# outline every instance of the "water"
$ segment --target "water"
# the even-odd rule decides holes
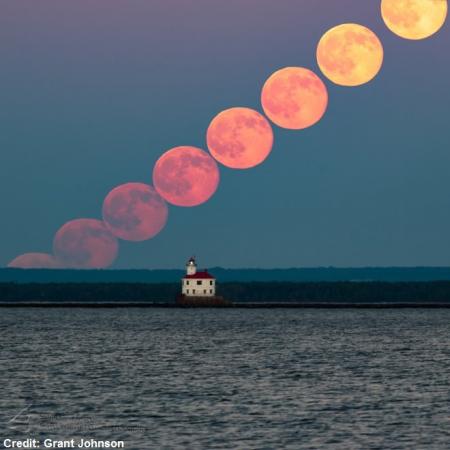
[[[29,438],[123,440],[127,449],[363,449],[448,449],[450,437],[450,310],[403,309],[399,310],[326,310],[322,309],[224,310],[131,309],[0,309],[1,346],[0,355],[0,411],[1,438]]]

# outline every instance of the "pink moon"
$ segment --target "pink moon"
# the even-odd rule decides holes
[[[249,108],[240,107],[236,107],[220,112],[211,122],[207,131],[207,144],[210,152],[215,159],[225,166],[235,169],[246,169],[254,167],[262,163],[268,156],[272,149],[273,143],[273,132],[271,126],[265,117],[258,112]]]
[[[24,253],[26,254],[19,255],[8,264],[8,267],[12,268],[33,269],[51,269],[60,267],[56,259],[52,255],[45,253]]]
[[[199,205],[207,201],[216,192],[220,178],[219,170],[217,164],[209,154],[199,148],[188,146],[180,146],[167,151],[158,160],[155,165],[153,172],[153,182],[156,190],[166,201],[177,206],[190,207]]]
[[[168,208],[166,203],[152,186],[141,183],[126,183],[115,188],[108,194],[103,203],[103,219],[106,224],[114,236],[124,240],[135,241],[141,241],[149,239],[155,236],[163,229],[166,224],[168,215]]]
[[[279,70],[270,76],[263,86],[261,97],[262,105],[265,112],[271,121],[282,128],[298,130],[312,126],[320,120],[324,114],[326,110],[328,102],[328,95],[326,86],[316,74],[310,70],[302,67],[287,67]]]
[[[53,247],[54,254],[63,267],[84,269],[95,268],[99,269],[108,267],[115,261],[118,251],[118,243],[116,238],[112,234],[108,228],[102,221],[91,219],[78,219],[67,222],[59,229],[54,238]]]

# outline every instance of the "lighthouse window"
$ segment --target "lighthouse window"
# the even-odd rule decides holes
[[[193,294],[195,294],[195,289],[193,289]]]
[[[212,289],[210,289],[210,293],[212,294]]]
[[[189,294],[189,289],[188,290],[187,288],[186,293]]]
[[[197,282],[197,285],[201,285],[202,283],[201,279],[200,281],[199,279]]]
[[[206,288],[204,291],[204,294],[206,294],[207,290],[206,292]]]
[[[211,285],[213,285],[213,281],[211,279],[210,284]]]
[[[186,281],[187,285],[191,284],[189,282],[189,280]]]

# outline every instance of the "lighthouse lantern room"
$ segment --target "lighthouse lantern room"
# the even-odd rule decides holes
[[[216,278],[206,270],[197,272],[197,265],[194,257],[191,257],[186,264],[186,274],[182,281],[182,294],[189,297],[214,297],[216,293]]]

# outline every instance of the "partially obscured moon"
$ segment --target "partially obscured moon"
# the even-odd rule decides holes
[[[60,267],[57,261],[52,255],[45,253],[27,253],[18,256],[9,263],[8,267],[14,268],[31,269],[52,269]]]
[[[347,23],[335,27],[326,32],[320,40],[317,49],[317,59],[319,67],[325,76],[338,85],[347,86],[355,86],[364,84],[373,79],[378,73],[382,65],[384,52],[382,44],[374,32],[367,28],[359,24]]]
[[[445,21],[448,9],[448,4],[447,0],[382,0],[381,5],[381,11],[383,19],[387,27],[394,33],[403,38],[415,40],[427,38],[435,33],[441,28]]]
[[[228,167],[236,169],[245,169],[253,167],[263,162],[272,150],[273,142],[273,132],[270,124],[264,116],[258,112],[252,109],[241,107],[235,107],[224,111],[220,113],[213,119],[208,128],[207,133],[207,144],[211,154],[219,162]]]
[[[168,212],[167,204],[152,186],[141,183],[126,183],[115,188],[108,194],[103,203],[103,219],[110,230],[116,237],[126,240],[135,241],[140,241],[152,238],[162,230],[167,222]]]
[[[262,104],[264,111],[271,121],[281,127],[289,129],[303,129],[311,126],[321,119],[326,110],[328,102],[328,93],[325,85],[319,77],[312,71],[301,67],[287,67],[273,73],[264,84],[261,97]]]
[[[199,205],[207,201],[214,193],[218,187],[220,176],[218,167],[214,159],[204,151],[198,148],[190,146],[180,146],[167,151],[158,160],[155,165],[153,172],[153,183],[158,193],[168,202],[178,206],[190,207]]]
[[[66,223],[59,229],[54,238],[53,245],[54,254],[60,262],[62,266],[70,268],[105,268],[111,265],[117,257],[118,249],[118,243],[116,238],[112,234],[108,228],[102,221],[91,219],[77,219]]]

